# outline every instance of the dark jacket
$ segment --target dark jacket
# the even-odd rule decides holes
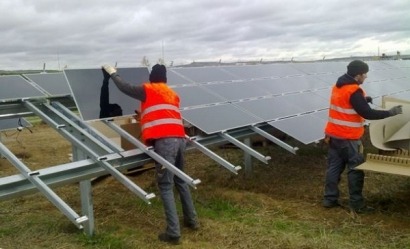
[[[103,83],[101,87],[100,98],[100,111],[99,118],[105,118],[118,116],[122,116],[122,109],[118,104],[114,103],[113,104],[109,103],[109,74],[108,77],[104,76],[104,78]]]
[[[374,120],[383,119],[391,116],[392,115],[388,112],[390,111],[382,110],[376,110],[371,108],[363,94],[363,91],[360,87],[357,91],[352,94],[350,98],[350,102],[354,110],[361,116],[366,119],[370,120]],[[359,84],[354,78],[347,74],[345,74],[338,78],[336,85],[336,87],[340,88],[344,86],[344,85],[355,84]]]

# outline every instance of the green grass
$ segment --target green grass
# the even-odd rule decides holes
[[[187,153],[186,168],[190,175],[202,181],[192,192],[201,227],[199,231],[192,231],[182,227],[182,245],[173,247],[158,241],[157,235],[165,229],[164,213],[156,185],[154,171],[148,171],[129,178],[146,191],[157,195],[149,206],[112,177],[105,178],[93,185],[93,193],[95,228],[94,236],[89,237],[76,227],[55,207],[43,196],[39,193],[0,202],[0,249],[42,249],[47,248],[84,249],[185,248],[205,249],[224,248],[321,249],[407,249],[410,244],[410,178],[404,177],[366,172],[364,193],[369,203],[377,209],[373,214],[355,216],[343,209],[323,209],[320,204],[323,192],[323,182],[326,163],[326,148],[319,146],[308,147],[300,146],[300,151],[296,156],[274,145],[266,147],[256,147],[259,152],[273,157],[268,166],[254,159],[252,176],[246,176],[242,169],[237,176],[231,173],[200,153],[192,151]],[[74,209],[80,213],[81,206],[78,185],[73,184],[54,190]],[[213,148],[215,152],[228,157],[230,161],[240,164],[243,159],[243,154],[239,149]],[[50,156],[54,158],[67,152],[56,153],[49,156],[46,143],[35,143],[37,147],[23,149],[31,154],[44,153],[42,160],[48,160]],[[348,200],[346,177],[344,173],[340,186],[342,204],[346,204]],[[29,137],[37,141],[35,128],[33,134],[27,134],[27,138],[21,138],[27,145]],[[2,159],[0,166],[5,173],[11,167]],[[25,162],[30,164],[34,157],[25,158]],[[181,206],[178,201],[177,207],[181,215]],[[71,151],[69,143],[66,150]]]
[[[128,246],[125,239],[113,233],[106,233],[104,234],[99,234],[92,237],[87,236],[85,235],[81,235],[79,239],[79,243],[88,248],[100,248],[98,247],[105,248],[132,248]]]

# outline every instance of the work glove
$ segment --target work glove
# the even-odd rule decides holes
[[[401,114],[403,113],[402,108],[402,106],[400,105],[396,106],[395,106],[390,109],[389,112],[391,116],[395,116],[396,115]]]
[[[372,103],[370,104],[374,103],[372,101],[372,97],[368,96],[365,97],[365,98],[367,102],[368,103]]]
[[[103,65],[102,67],[110,76],[115,73],[118,71],[113,67],[109,65]]]
[[[103,75],[104,77],[104,81],[108,81],[110,78],[110,74],[108,74],[106,70],[102,68]]]

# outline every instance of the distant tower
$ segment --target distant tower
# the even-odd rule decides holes
[[[43,71],[41,72],[42,74],[46,73],[45,69],[46,71],[46,64],[44,61],[43,66]]]

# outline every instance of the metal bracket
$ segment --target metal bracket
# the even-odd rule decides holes
[[[51,106],[55,108],[60,113],[67,117],[82,129],[84,130],[93,137],[106,146],[112,151],[117,153],[121,151],[123,150],[119,146],[112,142],[97,130],[93,127],[87,123],[82,121],[78,116],[72,114],[72,112],[66,107],[60,103],[58,102],[51,102]]]
[[[272,159],[271,158],[270,156],[265,156],[261,154],[255,150],[246,145],[235,138],[231,136],[225,132],[221,132],[220,135],[228,141],[240,148],[247,153],[251,155],[262,162],[263,162],[266,164],[268,164],[268,160]]]
[[[296,155],[296,153],[299,148],[297,147],[293,147],[285,143],[279,139],[275,137],[263,130],[255,126],[250,126],[251,129],[256,133],[266,138],[276,144],[288,151]]]
[[[64,214],[68,217],[68,219],[74,223],[80,230],[84,227],[80,224],[88,220],[87,216],[83,216],[81,217],[66,203],[50,188],[39,178],[38,170],[33,172],[24,164],[10,151],[0,142],[0,150],[1,154],[5,156],[8,160],[10,162],[17,168],[24,177],[28,180],[53,204]]]
[[[80,148],[91,157],[92,160],[96,162],[120,182],[130,190],[150,205],[150,199],[156,195],[153,194],[148,194],[109,163],[105,161],[99,161],[98,159],[100,156],[83,142],[78,138],[74,136],[71,132],[65,129],[58,129],[59,133],[69,140],[76,146]],[[57,127],[57,122],[47,115],[34,105],[28,101],[24,102],[28,108],[34,113],[39,116],[49,124],[52,126]],[[60,113],[57,109],[49,105],[43,105],[55,114],[62,119],[61,122],[65,122],[75,129],[79,131],[83,134],[81,127],[65,116]],[[112,152],[109,148],[105,146],[98,140],[89,134],[85,132],[84,136],[94,143],[99,145],[106,154]],[[80,124],[84,121],[79,120]]]
[[[118,133],[127,140],[138,148],[140,149],[149,156],[172,172],[177,176],[190,185],[191,187],[196,188],[196,185],[202,182],[198,179],[194,180],[184,172],[179,169],[166,160],[154,151],[152,147],[148,147],[140,141],[131,135],[116,124],[111,121],[107,120],[103,120],[103,122]]]
[[[238,172],[241,168],[241,166],[235,166],[230,163],[221,157],[204,146],[198,142],[196,141],[195,137],[190,138],[189,136],[186,136],[188,140],[194,147],[202,152],[209,157],[214,160],[221,165],[227,169],[235,174],[238,174]]]

